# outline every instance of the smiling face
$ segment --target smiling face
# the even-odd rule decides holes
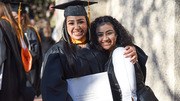
[[[84,38],[85,36],[86,38],[87,28],[88,28],[87,23],[85,16],[68,16],[67,19],[66,23],[67,27],[68,35],[69,33],[70,37],[76,40],[80,40]]]
[[[115,47],[116,41],[117,36],[115,31],[111,24],[105,24],[98,26],[96,30],[97,35],[99,44],[106,50],[110,51],[111,53],[113,51]]]

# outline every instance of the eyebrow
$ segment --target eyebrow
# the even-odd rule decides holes
[[[107,30],[105,33],[113,31],[114,30]],[[96,32],[99,33],[104,33],[102,32]]]
[[[86,19],[81,18],[76,21],[84,21]],[[75,20],[73,20],[68,20],[68,22],[71,22]]]
[[[109,32],[114,31],[112,30],[107,30],[106,33]]]
[[[82,18],[80,19],[79,19],[76,21],[86,20]]]

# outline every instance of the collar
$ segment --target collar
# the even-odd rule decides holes
[[[7,17],[3,16],[0,18],[5,19],[10,22],[11,26],[12,24],[12,23]]]
[[[76,40],[72,38],[70,38],[72,43],[77,44],[81,44],[85,43],[86,39],[86,37],[85,37],[80,40]]]

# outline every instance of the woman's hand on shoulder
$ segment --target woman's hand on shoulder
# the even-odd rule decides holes
[[[130,61],[134,63],[132,64],[135,64],[138,58],[135,46],[126,46],[125,49],[126,51],[124,53],[125,57],[130,57],[131,58]]]

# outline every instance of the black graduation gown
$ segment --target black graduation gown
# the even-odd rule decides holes
[[[25,87],[25,72],[23,66],[22,60],[21,59],[20,50],[21,48],[18,42],[18,40],[15,34],[14,35],[14,31],[11,26],[10,22],[4,19],[0,19],[1,24],[2,24],[0,28],[0,49],[0,67],[1,69],[3,63],[4,65],[3,75],[2,82],[2,88],[0,91],[0,101],[20,101],[20,99],[23,93],[23,91]],[[1,54],[2,53],[4,54]]]
[[[146,79],[146,64],[148,57],[145,53],[140,47],[136,46],[135,46],[138,57],[138,62],[139,64],[144,77],[144,81],[143,79],[144,83]]]
[[[107,60],[107,58],[103,55],[100,53],[90,48],[91,47],[85,48],[79,48],[76,55],[77,55],[75,59],[76,63],[76,68],[75,70],[71,70],[68,66],[68,63],[66,58],[66,54],[64,54],[64,50],[65,51],[62,44],[64,44],[67,42],[61,41],[51,47],[48,51],[45,57],[43,69],[44,69],[41,85],[41,90],[43,101],[72,101],[71,97],[70,96],[67,91],[67,84],[66,79],[71,78],[78,77],[90,74],[102,72],[104,71],[104,64]],[[73,74],[71,71],[75,71],[77,72]]]
[[[40,93],[40,76],[42,61],[42,55],[41,44],[37,34],[38,34],[33,27],[27,27],[26,32],[25,30],[25,34],[27,41],[27,45],[28,43],[29,50],[32,56],[33,60],[32,67],[31,71],[30,71],[27,73],[25,74],[27,74],[27,78],[30,82],[32,86],[36,91],[36,94],[39,95]],[[32,94],[34,93],[32,92],[31,92]]]

